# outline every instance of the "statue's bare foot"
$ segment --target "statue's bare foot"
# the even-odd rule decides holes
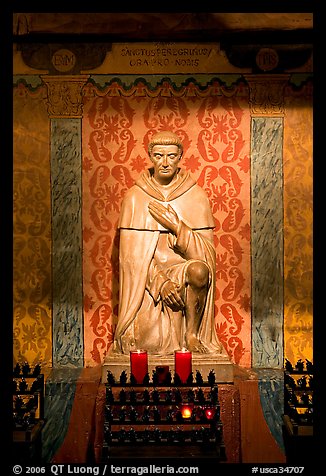
[[[200,342],[198,338],[193,335],[188,336],[190,337],[186,337],[187,345],[187,349],[192,352],[204,353],[208,353],[208,349]]]

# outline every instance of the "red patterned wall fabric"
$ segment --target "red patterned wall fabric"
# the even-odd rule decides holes
[[[129,89],[116,81],[101,89],[90,82],[85,89],[83,122],[82,126],[83,222],[83,265],[85,366],[93,366],[102,362],[112,342],[117,319],[119,270],[118,261],[119,238],[117,229],[121,200],[143,170],[151,165],[146,151],[150,133],[165,129],[174,130],[181,138],[184,145],[184,153],[181,163],[207,192],[215,218],[216,227],[214,235],[217,259],[216,316],[216,327],[218,336],[234,363],[247,367],[251,366],[250,241],[250,112],[248,108],[248,89],[242,84],[226,89],[216,79],[204,88],[192,81],[177,89],[170,79],[152,87],[140,78]]]

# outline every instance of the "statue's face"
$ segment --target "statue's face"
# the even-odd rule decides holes
[[[178,169],[178,165],[181,157],[178,146],[174,145],[155,145],[152,150],[150,158],[153,164],[154,168],[154,177],[159,184],[165,185],[171,182],[176,173]]]

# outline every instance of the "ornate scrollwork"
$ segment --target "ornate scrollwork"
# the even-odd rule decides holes
[[[49,117],[52,118],[81,118],[83,114],[82,90],[90,75],[66,76],[51,76],[45,75],[41,77],[43,81],[46,84],[48,92],[47,104]]]

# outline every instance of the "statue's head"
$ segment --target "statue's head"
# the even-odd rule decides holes
[[[162,185],[168,185],[177,174],[179,167],[179,162],[182,156],[183,150],[182,144],[178,136],[174,133],[170,131],[161,131],[153,136],[149,144],[148,148],[150,159],[153,164],[154,172],[153,176],[158,183]]]
[[[179,150],[180,158],[181,158],[183,151],[183,146],[179,136],[171,131],[160,131],[152,136],[152,138],[148,145],[148,150],[150,157],[153,147],[156,145],[175,145],[177,146]]]

